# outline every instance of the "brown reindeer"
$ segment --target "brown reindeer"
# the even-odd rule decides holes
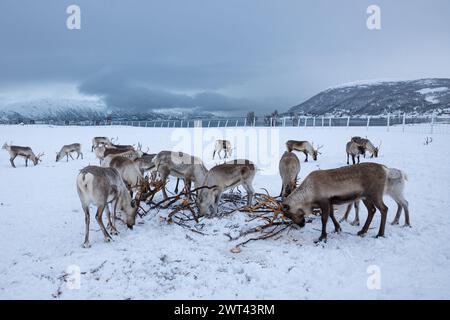
[[[347,164],[349,164],[349,157],[351,154],[353,164],[355,164],[355,157],[356,157],[358,161],[358,165],[360,162],[360,155],[364,155],[366,151],[366,148],[363,146],[353,141],[349,141],[346,146],[347,160]]]
[[[355,136],[351,138],[351,141],[356,143],[371,153],[371,158],[375,157],[376,158],[378,157],[382,142],[380,140],[380,145],[377,147],[374,146],[369,139],[365,138],[362,138],[358,136]],[[365,152],[363,153],[364,157],[365,157]]]
[[[291,152],[294,150],[304,153],[306,157],[304,162],[308,162],[308,155],[311,155],[314,161],[316,161],[318,156],[319,153],[320,155],[319,149],[320,149],[324,146],[318,146],[318,148],[314,150],[314,143],[312,143],[312,144],[307,141],[300,141],[290,140],[286,142],[286,145],[287,151]]]
[[[200,158],[181,152],[161,151],[152,160],[155,166],[155,170],[159,173],[162,180],[165,185],[168,176],[170,175],[185,180],[185,188],[186,192],[190,192],[192,181],[194,184],[195,188],[200,187],[205,178],[207,171],[208,171]],[[168,196],[164,187],[162,190],[165,200]]]
[[[300,162],[298,158],[295,154],[291,152],[285,151],[279,162],[279,171],[282,181],[282,188],[280,194],[283,198],[287,197],[295,188],[298,175],[300,171]]]
[[[117,170],[113,168],[107,168],[95,166],[88,166],[81,170],[77,178],[77,190],[85,216],[85,240],[83,246],[86,248],[90,247],[89,238],[89,226],[90,220],[89,205],[93,204],[97,207],[96,218],[104,236],[104,241],[109,242],[111,238],[103,223],[102,218],[103,211],[107,210],[108,226],[112,234],[118,234],[115,225],[115,215],[117,207],[125,213],[125,222],[128,228],[132,229],[135,222],[138,206],[135,200],[132,199],[124,183],[122,178]],[[108,203],[114,203],[114,215],[112,221]]]
[[[341,230],[340,226],[334,215],[333,206],[353,202],[359,200],[363,201],[368,210],[368,216],[363,227],[358,233],[358,235],[364,235],[368,230],[373,217],[377,208],[381,213],[381,220],[378,237],[384,236],[385,226],[388,208],[383,201],[383,195],[388,174],[388,168],[382,165],[374,163],[363,163],[352,166],[348,166],[335,169],[313,171],[304,180],[283,202],[283,209],[287,217],[291,218],[294,222],[302,227],[305,225],[305,215],[312,214],[314,209],[321,209],[322,229],[321,235],[318,241],[326,240],[327,236],[326,227],[329,216],[332,220],[337,233]]]
[[[39,162],[43,161],[41,159],[44,154],[45,153],[40,153],[36,156],[30,147],[17,146],[13,145],[9,145],[5,142],[1,149],[4,149],[9,153],[10,157],[10,162],[12,167],[16,168],[14,161],[17,156],[21,156],[21,157],[25,158],[25,165],[27,168],[28,164],[28,160],[31,160],[35,167]]]
[[[81,151],[81,144],[77,143],[75,143],[68,145],[64,145],[58,153],[57,151],[56,158],[56,162],[60,161],[60,160],[66,156],[67,157],[67,161],[68,163],[69,155],[73,161],[74,159],[71,154],[71,153],[76,152],[77,154],[77,160],[81,155],[81,159],[83,159],[83,154]]]
[[[197,200],[200,216],[218,213],[218,205],[224,191],[240,185],[242,184],[247,193],[247,205],[251,205],[254,192],[252,184],[256,171],[256,166],[249,160],[238,159],[221,164],[214,167],[207,172],[203,185],[208,188],[200,189]]]

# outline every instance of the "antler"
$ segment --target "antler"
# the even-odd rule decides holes
[[[36,157],[36,158],[38,161],[42,161],[41,156],[42,158],[45,154],[46,153],[43,152],[39,153]]]

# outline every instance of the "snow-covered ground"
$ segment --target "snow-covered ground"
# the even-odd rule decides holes
[[[190,129],[101,127],[0,126],[0,140],[33,147],[34,152],[45,151],[44,161],[37,166],[25,168],[23,159],[16,159],[17,169],[10,168],[6,150],[0,151],[0,298],[75,299],[196,299],[313,299],[450,298],[450,179],[448,135],[435,134],[430,145],[424,146],[426,134],[392,131],[387,133],[386,128],[334,128],[232,129]],[[409,176],[406,193],[410,206],[412,228],[386,225],[386,238],[374,239],[379,225],[379,214],[375,218],[366,237],[355,236],[359,228],[342,222],[343,233],[335,234],[330,221],[328,242],[316,245],[313,241],[319,236],[321,224],[318,218],[302,229],[293,229],[279,238],[250,242],[238,254],[229,251],[237,242],[231,242],[223,233],[235,233],[248,227],[244,212],[223,218],[202,219],[204,236],[163,221],[153,213],[139,220],[133,231],[121,226],[112,243],[105,243],[93,217],[91,223],[91,249],[81,248],[84,236],[84,217],[76,191],[75,181],[78,170],[89,164],[98,164],[90,150],[92,136],[119,137],[119,143],[135,143],[139,141],[153,153],[165,149],[181,150],[203,156],[209,169],[218,161],[211,161],[213,140],[222,134],[232,140],[236,153],[248,151],[247,157],[254,161],[260,169],[254,181],[256,190],[265,187],[274,195],[279,193],[281,181],[278,175],[278,162],[287,139],[309,140],[325,145],[317,162],[301,163],[301,180],[312,170],[346,166],[345,144],[352,135],[367,135],[376,145],[382,139],[381,156],[374,161],[404,170]],[[80,141],[84,147],[85,160],[54,163],[55,153],[61,145]],[[73,289],[64,274],[80,268],[80,289]],[[385,198],[389,209],[388,219],[392,221],[396,208],[392,200]],[[380,289],[369,285],[373,279],[380,279]],[[361,217],[365,219],[366,211],[362,208]]]

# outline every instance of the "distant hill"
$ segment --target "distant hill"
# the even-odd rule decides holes
[[[450,114],[450,79],[439,79],[426,79],[403,81],[366,81],[350,83],[330,88],[321,92],[304,102],[289,109],[288,113],[293,114],[322,115],[326,114],[341,115],[378,115],[399,112],[411,114],[425,114],[435,112],[439,114]]]

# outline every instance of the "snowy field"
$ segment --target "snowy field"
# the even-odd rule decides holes
[[[37,166],[25,168],[23,159],[16,158],[17,169],[11,168],[7,151],[0,151],[0,251],[0,299],[301,299],[379,299],[402,298],[411,299],[450,298],[450,179],[448,135],[435,134],[431,145],[425,146],[426,133],[387,132],[385,128],[334,128],[226,129],[191,129],[103,127],[0,126],[0,141],[33,147],[35,153],[45,151],[44,161]],[[284,142],[289,139],[311,140],[324,146],[317,162],[301,163],[300,180],[313,170],[346,166],[345,144],[352,135],[368,136],[377,146],[382,139],[380,157],[373,161],[404,170],[409,176],[405,196],[409,200],[412,228],[386,224],[386,238],[375,239],[381,216],[377,213],[366,237],[355,236],[359,228],[342,221],[343,232],[335,234],[330,221],[327,243],[315,244],[321,229],[320,219],[316,218],[302,229],[293,229],[279,238],[250,242],[238,253],[229,252],[236,245],[224,233],[235,233],[248,227],[245,212],[223,218],[201,219],[203,236],[176,225],[169,225],[153,213],[139,220],[133,231],[119,224],[120,234],[110,243],[105,243],[98,226],[91,215],[91,249],[81,248],[84,237],[84,217],[76,191],[75,181],[79,169],[89,164],[99,164],[90,148],[92,136],[119,137],[119,143],[130,144],[140,142],[153,153],[163,150],[181,150],[203,157],[208,169],[220,161],[211,159],[213,141],[222,136],[231,140],[236,152],[255,162],[260,169],[254,181],[255,189],[267,188],[272,195],[277,195],[282,187],[278,172],[279,157],[284,151]],[[84,160],[55,162],[55,153],[63,144],[78,142],[83,144]],[[68,286],[66,273],[79,267],[80,273],[79,289]],[[397,205],[389,198],[384,198],[389,208],[388,222],[392,221]],[[367,284],[374,269],[381,287],[375,289]],[[366,218],[366,209],[361,208],[361,220]],[[174,178],[169,189],[173,190]]]

